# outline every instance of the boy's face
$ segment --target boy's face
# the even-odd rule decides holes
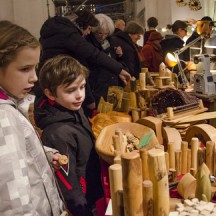
[[[84,77],[80,76],[75,80],[75,81],[68,86],[62,85],[58,86],[56,92],[56,96],[51,95],[51,94],[47,88],[44,92],[45,94],[49,99],[53,100],[62,106],[70,110],[79,110],[85,98],[85,86],[86,82]]]

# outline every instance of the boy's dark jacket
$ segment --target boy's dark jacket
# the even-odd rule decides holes
[[[89,210],[89,206],[92,206],[98,198],[99,199],[103,194],[100,176],[100,166],[99,159],[94,147],[94,137],[89,123],[87,119],[84,115],[81,108],[79,111],[71,111],[55,103],[51,103],[45,96],[36,102],[35,107],[35,121],[38,127],[42,129],[42,140],[44,145],[55,148],[62,154],[68,156],[69,160],[68,166],[65,166],[55,173],[56,175],[61,189],[69,209],[74,215],[83,216],[91,215]],[[87,188],[86,196],[83,194]]]

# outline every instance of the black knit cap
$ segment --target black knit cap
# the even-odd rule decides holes
[[[207,16],[205,16],[200,20],[203,21],[211,21],[209,25],[212,26],[214,26],[214,23],[211,17]]]
[[[95,27],[99,24],[98,20],[95,17],[90,11],[85,10],[81,10],[76,12],[75,12],[78,17],[76,18],[76,22],[79,26],[81,28],[85,30],[88,26]]]
[[[179,30],[178,29],[182,28],[180,29],[186,29],[187,27],[187,26],[186,22],[185,22],[181,20],[177,20],[173,23],[172,28],[172,32],[175,33]]]

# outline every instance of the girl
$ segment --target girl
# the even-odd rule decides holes
[[[39,61],[40,49],[40,43],[26,30],[8,21],[0,21],[0,199],[1,203],[0,208],[0,215],[14,215],[19,216],[23,215],[58,216],[62,213],[62,203],[59,197],[52,172],[43,149],[32,126],[19,108],[26,94],[29,93],[37,80],[35,68]],[[55,168],[59,167],[58,161],[60,154],[53,154],[55,150],[46,148],[48,158]]]

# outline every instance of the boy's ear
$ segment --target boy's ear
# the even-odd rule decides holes
[[[43,93],[47,96],[46,97],[50,99],[51,100],[55,101],[55,98],[57,97],[53,96],[53,95],[49,89],[44,89]]]

